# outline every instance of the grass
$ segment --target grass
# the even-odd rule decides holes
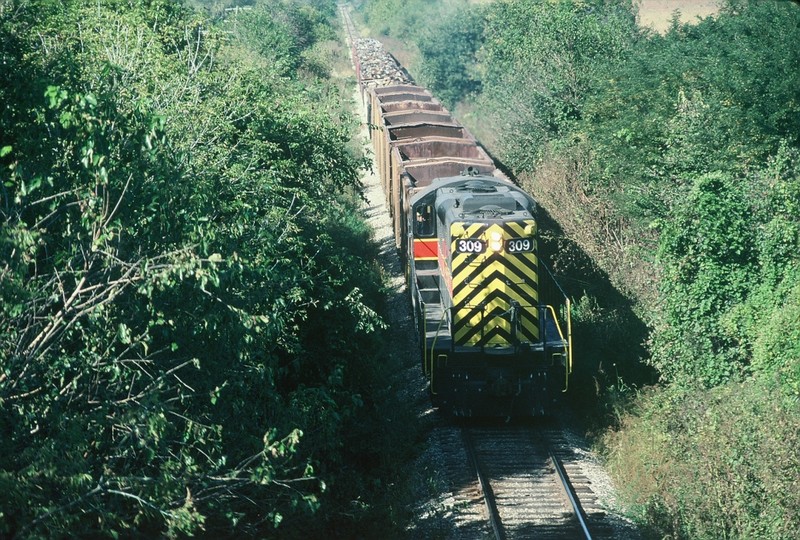
[[[791,539],[800,528],[800,431],[796,425],[800,406],[796,397],[788,397],[772,382],[753,379],[708,390],[652,389],[640,394],[636,410],[622,417],[622,429],[605,436],[610,471],[615,478],[620,498],[650,537],[678,539]]]

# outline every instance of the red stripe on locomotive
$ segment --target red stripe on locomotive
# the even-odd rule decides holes
[[[438,260],[438,240],[434,238],[435,239],[414,239],[414,260]]]

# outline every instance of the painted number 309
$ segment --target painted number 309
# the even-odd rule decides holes
[[[473,240],[466,239],[458,241],[458,251],[462,253],[482,253],[484,250],[484,243],[479,240]]]
[[[507,251],[512,253],[527,252],[531,251],[532,247],[532,243],[530,239],[513,239],[507,241],[506,248]]]

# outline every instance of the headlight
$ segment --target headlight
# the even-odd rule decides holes
[[[498,252],[502,250],[503,244],[502,234],[498,231],[494,231],[490,233],[489,244],[489,249],[494,252]]]

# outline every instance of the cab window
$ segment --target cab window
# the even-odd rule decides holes
[[[433,206],[430,204],[420,204],[415,207],[415,236],[420,237],[429,237],[434,235],[434,221]]]

